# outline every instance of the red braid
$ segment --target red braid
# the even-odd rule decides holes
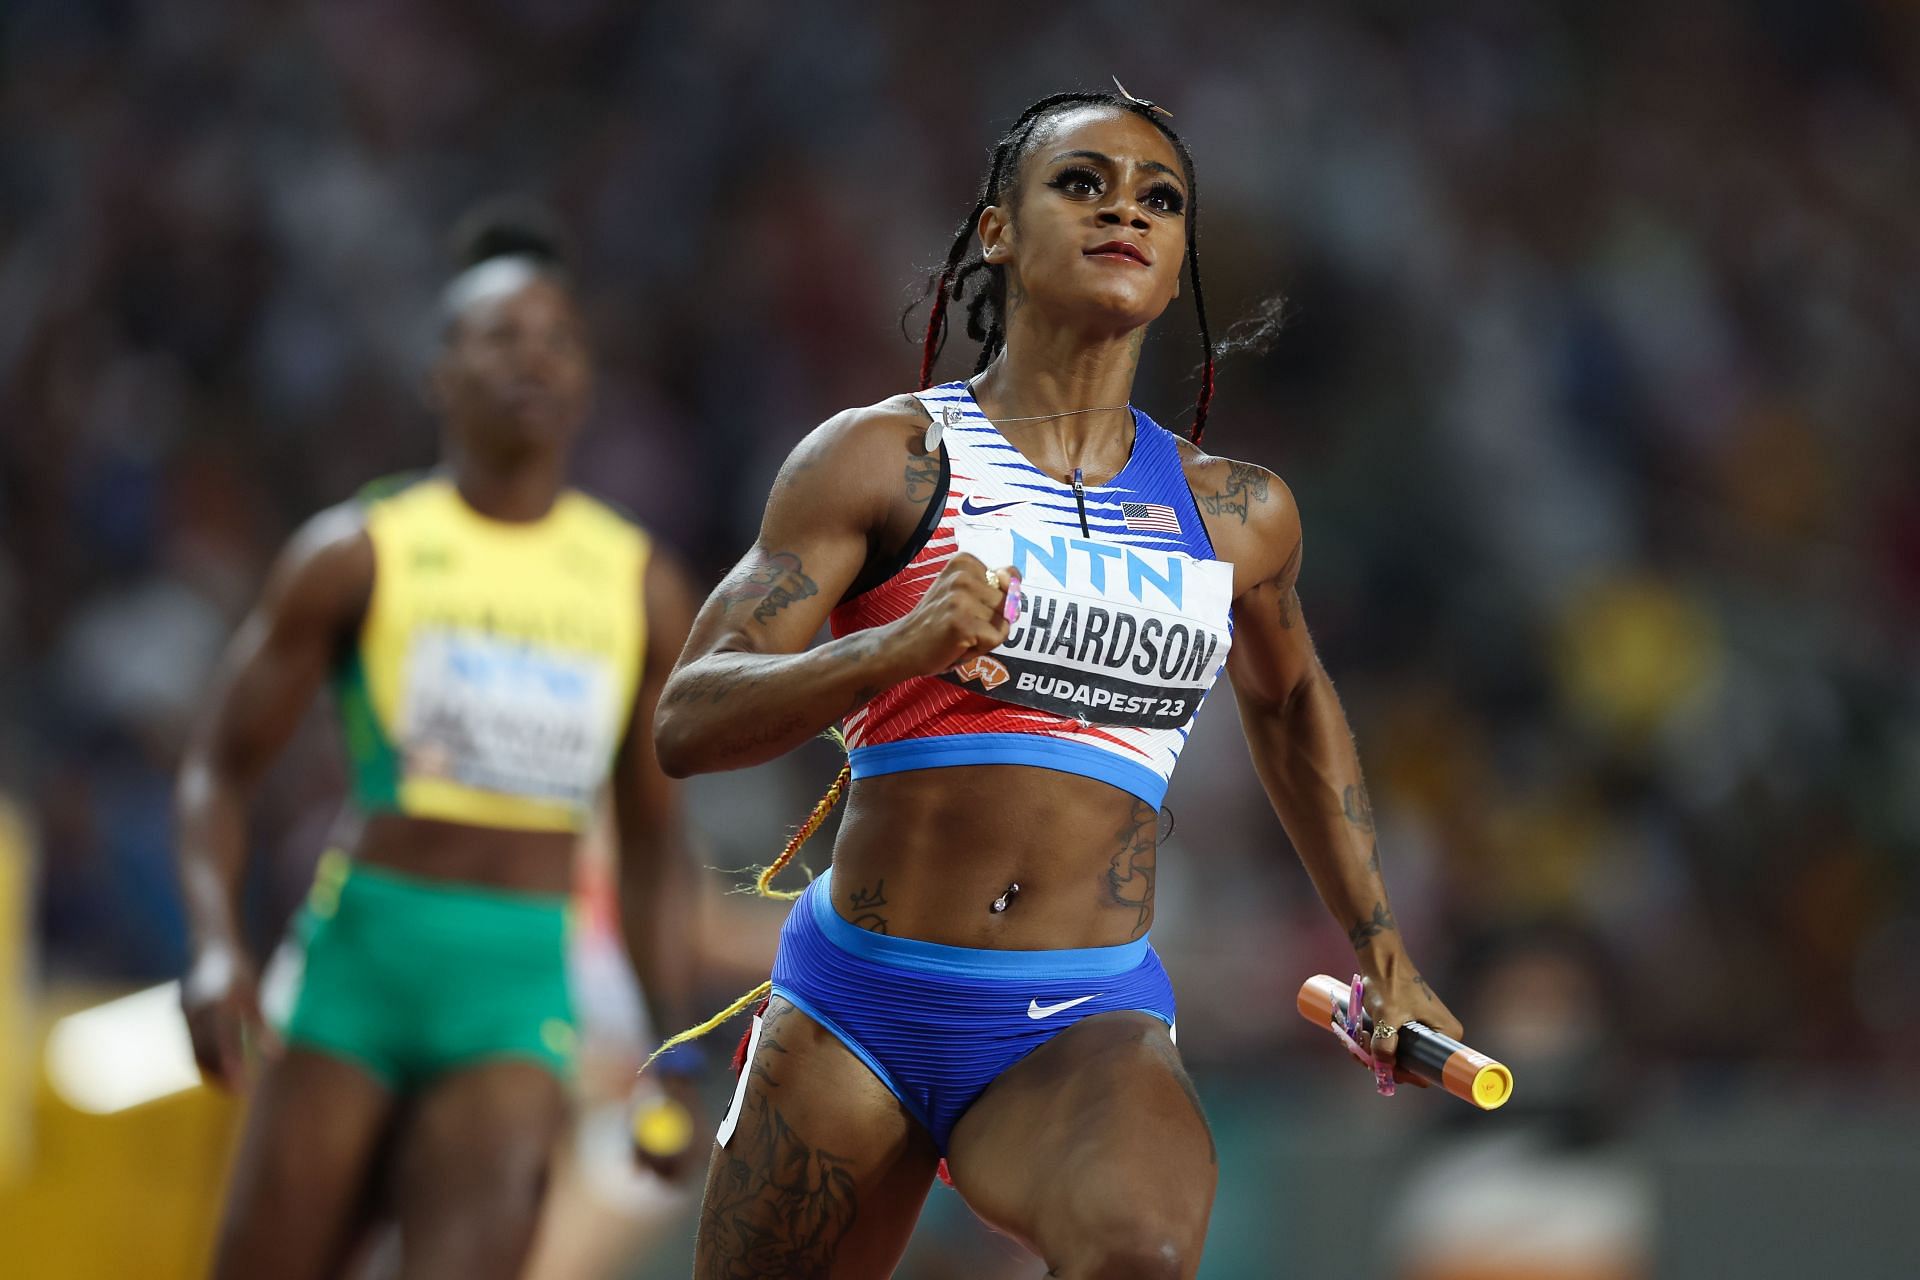
[[[1210,405],[1215,389],[1215,363],[1210,350],[1203,365],[1202,383],[1198,397],[1195,415],[1190,434],[1191,441],[1197,445],[1201,443],[1208,415]]]
[[[951,272],[944,269],[939,275],[923,345],[923,357],[919,379],[919,390],[925,390],[932,386],[933,373],[940,346],[940,339],[945,323]]]

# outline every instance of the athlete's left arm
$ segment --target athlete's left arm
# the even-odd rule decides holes
[[[686,571],[668,554],[657,548],[648,560],[643,587],[647,630],[646,653],[632,712],[614,770],[612,788],[618,835],[620,920],[625,944],[644,994],[654,1033],[663,1037],[688,1026],[694,963],[697,880],[685,845],[680,785],[663,773],[655,753],[652,725],[659,696],[685,643],[698,600]]]
[[[1297,591],[1302,551],[1302,525],[1292,494],[1280,478],[1261,468],[1222,459],[1192,469],[1195,492],[1222,557],[1236,562],[1235,633],[1227,667],[1257,775],[1324,903],[1347,936],[1368,986],[1367,1002],[1377,1022],[1395,1028],[1413,1019],[1457,1038],[1461,1025],[1426,983],[1408,955],[1382,880],[1374,822],[1354,740],[1339,699],[1312,643]],[[1372,1046],[1377,1058],[1389,1062],[1398,1045],[1395,1037],[1383,1037]]]

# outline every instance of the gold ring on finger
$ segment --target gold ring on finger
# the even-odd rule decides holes
[[[1372,1029],[1371,1038],[1378,1039],[1396,1034],[1397,1028],[1384,1024],[1376,1024]]]
[[[990,591],[999,591],[1001,586],[999,571],[996,569],[988,569],[985,571],[986,581]]]

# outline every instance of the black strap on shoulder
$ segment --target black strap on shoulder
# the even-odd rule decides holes
[[[906,568],[924,547],[937,527],[945,507],[951,480],[950,460],[946,447],[944,443],[939,445],[940,467],[938,484],[912,534],[899,551],[890,560],[882,562],[870,561],[842,598],[842,604],[882,584]]]

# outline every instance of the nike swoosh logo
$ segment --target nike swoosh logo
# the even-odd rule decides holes
[[[1055,1004],[1043,1006],[1035,999],[1031,1001],[1026,1015],[1031,1019],[1041,1020],[1065,1010],[1094,999],[1104,993],[1095,993]]]
[[[1023,505],[1026,500],[1018,500],[986,505],[976,505],[969,496],[963,500],[960,509],[963,515],[974,516],[984,515],[1018,505]]]

